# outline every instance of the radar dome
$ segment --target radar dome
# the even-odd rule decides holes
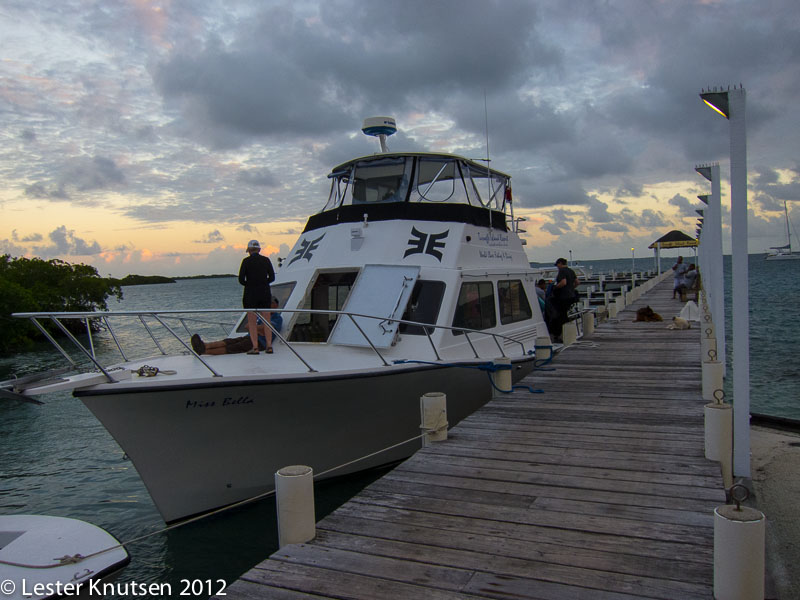
[[[390,117],[371,117],[364,120],[362,128],[362,132],[367,135],[379,137],[382,152],[386,152],[388,150],[386,146],[386,138],[397,132],[396,122],[394,118]]]

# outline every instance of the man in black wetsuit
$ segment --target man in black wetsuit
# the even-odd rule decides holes
[[[238,277],[239,283],[244,286],[243,307],[247,309],[268,308],[273,304],[269,284],[275,280],[275,274],[270,258],[260,255],[260,243],[256,240],[250,240],[247,248],[248,256],[242,261]],[[252,348],[247,354],[259,354],[257,316],[256,312],[248,312],[247,319],[249,332]],[[266,328],[266,353],[272,354],[272,331]],[[262,319],[266,322],[270,321],[271,313],[259,313]]]

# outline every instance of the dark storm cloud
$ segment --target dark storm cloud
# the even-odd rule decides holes
[[[90,242],[76,236],[74,230],[69,230],[63,225],[48,233],[48,237],[52,243],[45,246],[37,246],[33,249],[36,254],[43,257],[51,257],[67,255],[74,256],[96,255],[102,251],[98,243],[95,241]]]
[[[125,182],[125,176],[112,159],[99,156],[91,158],[79,158],[71,160],[68,164],[62,176],[62,180],[64,184],[75,186],[79,191],[85,191],[110,188]]]
[[[223,242],[225,239],[224,235],[218,230],[214,230],[207,233],[203,238],[198,240],[193,240],[197,243],[202,243],[206,244],[219,243]]]
[[[694,217],[698,215],[695,211],[699,204],[699,200],[697,202],[690,200],[681,194],[677,194],[669,200],[669,204],[678,208],[682,216],[687,217]]]
[[[68,158],[60,168],[60,172],[47,182],[40,181],[26,186],[24,190],[25,195],[29,197],[59,201],[68,200],[76,200],[75,193],[86,192],[116,188],[126,182],[125,176],[112,159],[96,156],[92,158],[84,157]],[[84,203],[94,203],[89,199],[84,199]]]
[[[585,205],[590,202],[590,198],[577,180],[569,180],[567,181],[548,181],[540,183],[534,185],[531,191],[532,197],[526,196],[522,205],[527,208],[553,206],[554,205]]]
[[[279,183],[277,179],[268,168],[262,168],[260,169],[241,170],[237,176],[238,181],[250,185],[255,186],[274,187],[278,185]]]
[[[319,136],[353,130],[353,122],[373,112],[409,110],[451,112],[450,100],[465,92],[482,96],[485,89],[495,93],[521,86],[534,66],[559,64],[559,52],[538,42],[534,36],[537,21],[534,4],[522,1],[493,2],[415,1],[379,3],[325,2],[320,7],[322,25],[311,25],[289,4],[271,5],[227,43],[213,36],[205,41],[201,49],[178,50],[155,69],[154,78],[158,90],[169,101],[177,101],[186,122],[181,131],[206,143],[223,146],[243,144],[263,136],[303,135]],[[494,23],[502,23],[502,36],[487,26],[487,14]],[[482,120],[472,125],[477,132],[483,129]]]
[[[554,209],[547,215],[548,221],[539,228],[552,235],[559,236],[564,234],[570,231],[579,213],[571,211],[567,211],[562,209]]]

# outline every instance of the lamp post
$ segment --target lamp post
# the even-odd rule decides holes
[[[632,260],[631,274],[632,282],[632,287],[633,287],[635,280],[635,274],[634,276],[635,270],[635,258],[634,249],[633,247],[631,248]]]
[[[729,121],[730,137],[731,221],[732,266],[733,382],[734,438],[734,475],[750,478],[750,437],[749,420],[750,414],[749,331],[748,247],[747,226],[747,166],[745,112],[745,89],[741,87],[724,90],[703,90],[700,97],[705,103]]]

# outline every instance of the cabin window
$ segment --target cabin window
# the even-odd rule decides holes
[[[457,176],[455,160],[420,159],[418,163],[415,194],[412,194],[412,200],[435,202],[441,202],[454,201],[453,196],[456,189],[455,181]]]
[[[463,284],[460,291],[452,327],[481,330],[496,326],[496,319],[493,286],[491,282],[472,282]],[[454,335],[461,335],[462,332],[454,331]]]
[[[491,174],[487,181],[488,172],[484,170],[469,166],[465,166],[465,179],[467,182],[467,189],[470,196],[471,204],[495,210],[502,211],[505,209],[505,201],[506,179],[498,174]]]
[[[523,286],[521,280],[509,280],[505,281],[499,281],[497,285],[498,289],[499,308],[501,324],[508,324],[529,319],[532,315],[531,309]]]
[[[445,288],[444,282],[435,281],[417,280],[405,312],[401,320],[432,324],[436,324]],[[424,335],[426,331],[420,326],[401,323],[399,329],[400,333],[414,335]],[[433,328],[426,328],[429,334],[433,332]]]
[[[337,319],[337,314],[327,314],[327,311],[338,311],[342,309],[358,274],[358,270],[335,272],[320,272],[298,308],[319,311],[314,313],[299,313],[292,329],[289,341],[322,342],[326,341]]]
[[[386,158],[356,163],[352,176],[352,204],[367,204],[393,202],[405,202],[408,191],[409,176],[412,160],[404,157],[398,158]]]
[[[292,292],[297,282],[287,282],[271,286],[270,290],[274,299],[277,299],[279,308],[284,308],[288,299]]]

